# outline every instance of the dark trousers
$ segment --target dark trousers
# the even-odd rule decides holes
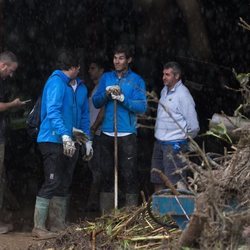
[[[5,184],[5,167],[4,163],[5,149],[5,143],[0,143],[0,209],[2,209],[3,205],[4,190]]]
[[[54,196],[58,196],[65,197],[69,195],[69,191],[71,184],[74,171],[76,164],[78,158],[79,150],[77,149],[73,157],[68,157],[63,154],[63,145],[54,143],[39,143],[39,148],[43,157],[44,175],[45,180],[41,188],[38,193],[38,196],[43,198],[50,199]]]
[[[138,175],[137,166],[137,139],[135,133],[127,136],[122,137],[118,137],[118,186],[120,190],[124,193],[134,194],[138,192],[138,184],[137,173]],[[101,168],[103,181],[102,190],[104,192],[114,192],[114,137],[105,135],[106,134],[101,134],[101,138],[102,160]]]
[[[96,135],[95,134],[93,141],[93,148],[94,154],[92,158],[88,163],[89,168],[92,174],[93,182],[91,183],[98,185],[100,185],[101,181],[102,174],[101,173],[101,163],[102,165],[101,158],[101,141],[100,136]]]

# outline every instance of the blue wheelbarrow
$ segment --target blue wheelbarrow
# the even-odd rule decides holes
[[[148,211],[153,220],[158,223],[164,226],[173,228],[178,226],[182,231],[190,221],[190,218],[193,213],[195,206],[194,196],[193,193],[187,190],[181,190],[177,189],[178,195],[174,195],[171,189],[164,189],[160,191],[155,193],[154,193],[148,203]],[[175,221],[175,225],[173,222],[170,221]]]

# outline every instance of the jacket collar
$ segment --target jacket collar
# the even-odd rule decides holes
[[[60,70],[56,70],[52,73],[52,77],[53,75],[57,75],[65,82],[67,83],[65,84],[69,84],[72,79],[65,74]],[[83,83],[81,79],[77,77],[77,79],[76,77],[77,85],[81,84],[82,83]]]
[[[165,87],[168,93],[169,92],[175,92],[178,87],[182,84],[182,82],[180,79],[174,86],[171,90],[168,90],[168,88],[166,85]]]
[[[129,67],[128,70],[123,73],[122,78],[126,78],[132,71]],[[118,72],[114,70],[113,72],[116,78],[119,78],[117,73]]]

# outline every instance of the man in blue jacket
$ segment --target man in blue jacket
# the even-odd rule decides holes
[[[138,200],[137,157],[136,129],[137,123],[136,115],[145,112],[147,106],[145,84],[142,78],[130,69],[129,65],[132,61],[132,55],[130,49],[125,45],[118,45],[114,51],[113,63],[115,70],[111,72],[104,73],[99,82],[98,88],[93,97],[93,102],[96,108],[104,107],[105,113],[101,128],[102,159],[102,168],[103,182],[102,191],[100,194],[100,207],[103,212],[108,211],[113,208],[114,190],[114,116],[114,100],[117,100],[117,111],[116,115],[117,119],[118,153],[119,164],[118,162],[119,184],[119,188],[125,195],[125,206],[137,205]]]
[[[70,51],[62,51],[58,58],[58,68],[61,70],[55,70],[48,79],[43,90],[41,110],[41,124],[37,140],[43,159],[45,180],[36,198],[34,217],[34,227],[32,231],[34,236],[42,238],[48,238],[56,236],[56,232],[65,229],[65,219],[69,194],[69,190],[72,180],[73,174],[79,153],[79,146],[73,140],[73,128],[80,130],[89,136],[89,129],[90,125],[89,118],[89,112],[87,90],[84,84],[77,76],[80,69],[79,60],[75,54]],[[86,155],[93,154],[92,145],[91,141],[86,141]],[[50,230],[46,230],[45,223],[48,216]]]

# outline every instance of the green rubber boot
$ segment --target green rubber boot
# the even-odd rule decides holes
[[[125,206],[128,207],[134,206],[138,206],[138,195],[136,194],[128,194],[127,192],[126,197],[126,201]]]
[[[102,192],[100,194],[100,209],[102,214],[110,213],[114,207],[114,193]]]
[[[50,200],[40,197],[39,198],[37,195],[36,200],[34,215],[34,227],[32,231],[32,235],[39,238],[43,239],[47,239],[56,237],[58,235],[55,233],[51,232],[46,229],[45,224],[48,216],[48,212]]]
[[[59,232],[65,230],[67,226],[66,225],[66,216],[68,208],[69,201],[69,197],[64,197],[54,196],[51,200],[49,208],[49,225],[50,231],[55,232]]]

